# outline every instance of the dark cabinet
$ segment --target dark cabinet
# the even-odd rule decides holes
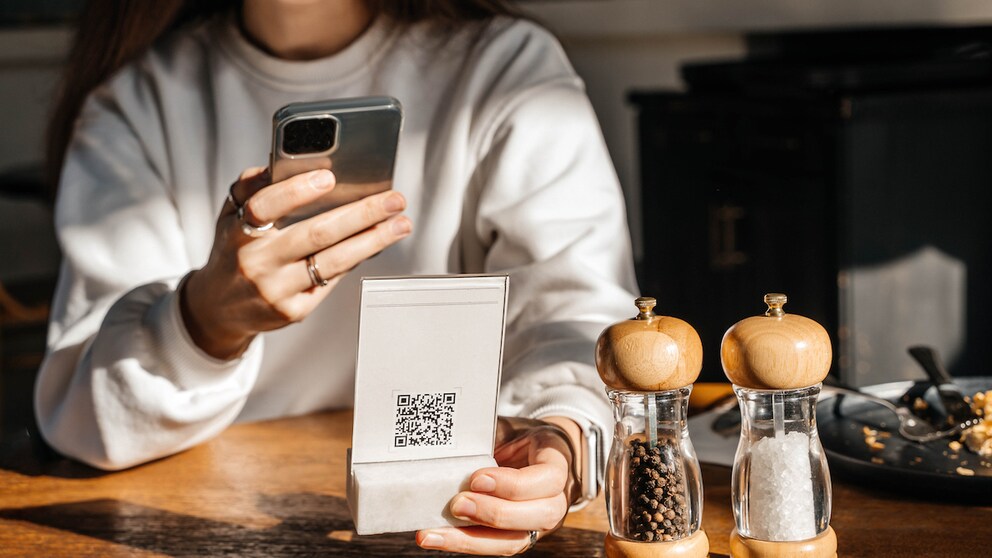
[[[643,292],[659,297],[659,308],[690,321],[702,335],[705,353],[702,380],[723,380],[718,348],[724,331],[737,320],[763,311],[762,297],[765,292],[787,292],[791,301],[784,309],[819,320],[833,337],[834,369],[848,382],[860,385],[921,376],[904,349],[913,344],[935,344],[958,375],[990,374],[979,367],[989,359],[992,301],[992,89],[983,87],[915,88],[905,91],[835,91],[802,95],[756,95],[738,91],[632,94],[639,115],[644,249],[640,280]]]

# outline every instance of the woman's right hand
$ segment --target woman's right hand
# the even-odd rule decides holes
[[[239,356],[258,333],[276,329],[301,320],[308,316],[347,272],[365,260],[410,234],[412,225],[408,218],[399,214],[405,207],[406,201],[399,192],[388,191],[364,198],[280,229],[274,227],[255,237],[245,234],[235,206],[230,200],[226,202],[217,223],[211,254],[205,266],[192,272],[184,283],[180,298],[184,322],[194,342],[209,355],[225,360]],[[308,172],[268,186],[268,173],[261,167],[245,171],[231,189],[232,196],[244,206],[243,222],[257,227],[276,221],[326,193],[336,184],[333,174],[326,170]],[[308,256],[312,256],[320,278],[327,280],[326,286],[315,286],[308,269]]]

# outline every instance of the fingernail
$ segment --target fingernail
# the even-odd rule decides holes
[[[474,516],[477,510],[476,503],[464,496],[459,496],[451,503],[451,512],[456,518],[463,519],[468,519],[472,516]]]
[[[441,535],[434,533],[427,533],[423,538],[419,546],[425,547],[436,548],[442,548],[444,544],[444,539]]]
[[[404,218],[400,218],[393,221],[391,226],[392,230],[395,235],[400,236],[406,235],[410,233],[412,228],[409,220]]]
[[[384,204],[385,210],[390,213],[396,213],[403,210],[405,206],[405,201],[402,195],[395,193],[386,197]]]
[[[308,181],[311,186],[316,189],[328,189],[333,183],[333,175],[328,171],[319,170],[311,172],[308,178]]]
[[[472,480],[470,487],[472,491],[486,493],[494,491],[496,488],[496,480],[487,475],[481,475]]]

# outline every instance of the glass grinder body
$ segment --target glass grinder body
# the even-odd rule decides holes
[[[821,383],[829,370],[832,356],[829,336],[817,322],[798,315],[787,315],[782,309],[788,298],[783,294],[773,293],[763,297],[769,308],[764,315],[743,319],[727,330],[721,346],[721,360],[725,373],[734,385],[742,417],[742,430],[733,468],[732,503],[736,526],[730,538],[731,556],[736,557],[769,558],[783,556],[802,558],[835,558],[837,545],[836,536],[829,524],[831,511],[831,490],[829,472],[816,427],[815,409]]]
[[[605,543],[607,557],[614,558],[668,557],[704,558],[709,550],[708,538],[700,528],[702,513],[702,484],[698,461],[687,431],[687,411],[691,386],[701,371],[702,349],[698,334],[689,324],[679,319],[654,314],[655,298],[642,297],[634,301],[640,312],[635,318],[617,323],[607,328],[597,342],[596,363],[613,405],[616,428],[607,470],[606,495],[610,527]]]

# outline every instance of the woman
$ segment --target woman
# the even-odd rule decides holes
[[[593,340],[607,323],[629,313],[633,278],[628,237],[618,184],[582,86],[552,36],[534,24],[516,18],[502,1],[245,0],[241,2],[134,2],[102,0],[88,6],[53,129],[50,150],[60,177],[55,218],[65,257],[53,308],[48,354],[36,385],[36,410],[45,439],[61,452],[103,469],[119,469],[178,452],[216,435],[234,421],[256,420],[352,405],[358,277],[375,275],[508,272],[512,282],[499,413],[538,420],[500,419],[497,459],[504,466],[475,473],[469,490],[452,499],[451,512],[481,526],[418,532],[420,546],[472,553],[513,554],[559,526],[576,493],[581,430],[611,425],[608,405],[591,362]],[[249,236],[242,229],[276,220],[334,185],[333,173],[321,170],[269,185],[265,171],[272,112],[290,102],[371,95],[398,97],[406,112],[393,189],[293,225]],[[306,263],[310,256],[326,285],[314,279]]]

